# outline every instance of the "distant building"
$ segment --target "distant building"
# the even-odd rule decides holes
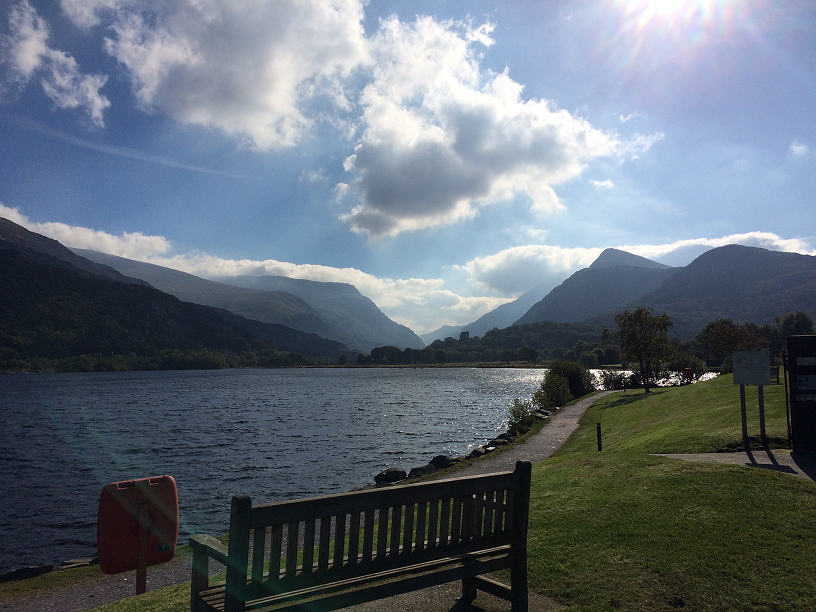
[[[459,341],[464,341],[469,340],[469,332],[467,331],[462,331],[460,334]]]

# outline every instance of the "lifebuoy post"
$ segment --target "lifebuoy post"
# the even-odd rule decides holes
[[[97,544],[100,567],[105,574],[113,574],[137,569],[136,594],[146,592],[146,567],[162,563],[173,559],[178,535],[178,498],[175,480],[169,475],[154,477],[110,483],[103,488],[100,496],[97,525]]]

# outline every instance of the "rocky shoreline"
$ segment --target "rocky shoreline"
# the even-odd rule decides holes
[[[353,490],[364,490],[392,485],[407,480],[414,480],[426,475],[447,469],[457,464],[479,458],[513,443],[530,431],[530,428],[521,425],[517,425],[500,434],[488,442],[473,449],[469,454],[460,456],[437,455],[426,465],[411,468],[407,473],[403,468],[395,467],[387,468],[374,476],[374,484],[363,486]],[[547,420],[553,412],[561,409],[555,407],[552,411],[539,409],[532,413],[535,420]]]

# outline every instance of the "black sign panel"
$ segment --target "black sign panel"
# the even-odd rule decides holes
[[[797,453],[816,454],[816,336],[791,336],[787,338],[787,367],[789,372],[791,408],[791,438],[792,452]]]

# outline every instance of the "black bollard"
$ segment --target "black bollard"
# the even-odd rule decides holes
[[[602,451],[601,430],[601,423],[598,422],[596,427],[597,435],[597,442],[598,452]]]

